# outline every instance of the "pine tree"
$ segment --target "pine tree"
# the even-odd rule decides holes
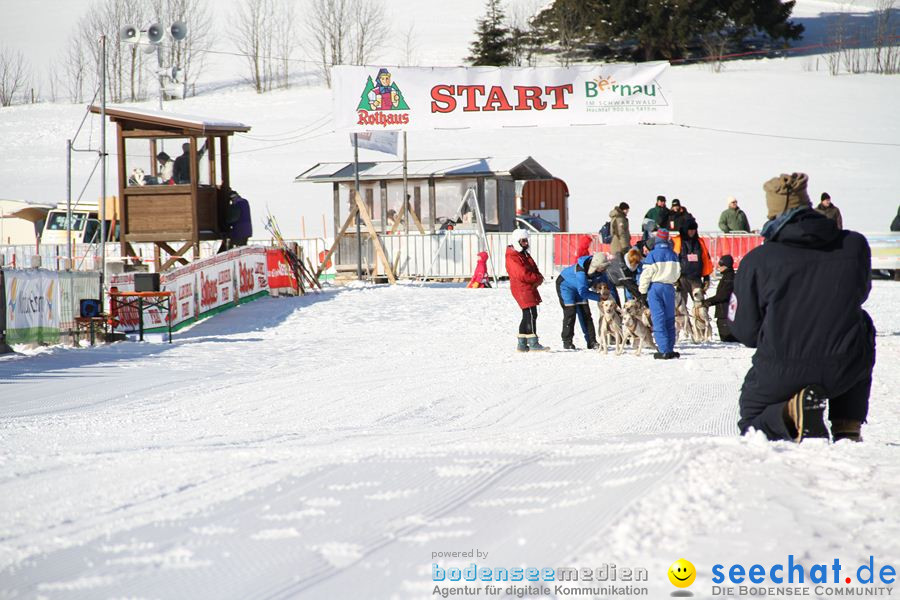
[[[470,55],[466,60],[474,66],[503,66],[511,64],[514,59],[513,53],[510,48],[511,38],[511,33],[505,22],[505,16],[499,0],[486,0],[486,15],[477,21],[476,40],[470,44]]]

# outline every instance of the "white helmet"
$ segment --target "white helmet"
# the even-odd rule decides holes
[[[519,247],[519,241],[523,239],[529,239],[529,231],[523,228],[519,228],[512,232],[510,236],[510,244],[514,247]]]

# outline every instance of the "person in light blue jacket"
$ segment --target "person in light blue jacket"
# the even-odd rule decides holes
[[[668,229],[659,229],[656,233],[656,241],[652,249],[642,262],[642,270],[639,281],[639,293],[647,297],[652,319],[654,338],[659,350],[653,357],[657,359],[668,359],[679,358],[680,354],[674,351],[674,343],[676,338],[675,325],[675,293],[674,284],[678,281],[681,272],[679,258],[671,248]]]
[[[606,283],[615,299],[615,287],[609,280],[605,272],[610,262],[604,253],[596,253],[579,258],[575,263],[562,271],[556,281],[557,292],[560,304],[563,310],[562,338],[564,349],[575,350],[573,342],[575,322],[579,308],[584,313],[587,332],[588,348],[593,349],[600,347],[596,339],[596,333],[589,307],[588,301],[599,301],[601,296],[593,289],[601,283]]]

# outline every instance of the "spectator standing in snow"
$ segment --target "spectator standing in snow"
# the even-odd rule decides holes
[[[560,304],[563,309],[562,338],[564,349],[571,350],[577,349],[573,344],[574,328],[578,307],[583,309],[588,330],[588,349],[595,349],[599,347],[596,338],[596,333],[588,302],[592,301],[600,301],[600,297],[593,288],[602,283],[606,283],[614,294],[614,287],[607,277],[605,271],[609,264],[606,255],[598,252],[593,255],[579,258],[574,265],[569,266],[561,272],[556,282],[557,293]]]
[[[487,273],[487,263],[489,256],[487,252],[482,251],[477,254],[478,260],[475,270],[472,277],[466,287],[469,288],[491,288],[490,280]]]
[[[753,428],[764,433],[771,440],[802,440],[809,437],[829,437],[823,418],[827,402],[833,440],[848,439],[861,441],[861,424],[866,421],[875,355],[875,330],[871,319],[862,307],[871,290],[870,246],[861,234],[841,229],[836,222],[813,210],[807,192],[808,175],[796,173],[771,179],[764,184],[769,220],[760,232],[767,242],[748,253],[742,260],[728,314],[732,334],[745,345],[756,349],[751,367],[745,377],[740,396],[740,430],[743,434]]]
[[[614,256],[624,253],[631,245],[630,241],[631,237],[629,229],[629,224],[627,216],[630,208],[627,203],[623,202],[613,208],[609,214],[610,220],[610,230],[612,235],[612,239],[610,245],[610,251]]]
[[[688,221],[694,220],[694,218],[681,203],[678,198],[672,200],[672,209],[669,215],[669,230],[679,232],[683,230]]]
[[[672,243],[673,251],[679,258],[681,270],[681,275],[678,286],[678,290],[686,301],[694,287],[700,287],[705,290],[708,286],[713,267],[708,249],[705,242],[698,234],[696,221],[692,219],[685,224],[685,228],[681,230],[680,235]]]
[[[735,273],[733,256],[724,254],[718,261],[718,271],[721,276],[714,295],[702,301],[704,307],[715,307],[715,316],[720,339],[724,342],[736,342],[737,340],[730,332],[727,319],[727,307],[734,289],[734,283]]]
[[[647,298],[653,325],[653,334],[659,351],[653,355],[657,359],[668,359],[679,358],[680,354],[674,351],[675,333],[675,293],[674,284],[678,281],[680,274],[680,264],[677,256],[670,247],[668,229],[659,229],[656,233],[656,240],[642,264],[642,270],[639,281],[639,292]]]
[[[728,207],[721,213],[719,221],[719,227],[724,233],[741,232],[750,232],[750,226],[745,212],[739,208],[737,199],[732,196],[727,199],[728,203]]]
[[[527,230],[517,229],[510,235],[510,243],[506,250],[506,267],[510,282],[510,287],[512,294],[522,311],[521,321],[519,327],[517,351],[521,352],[532,351],[543,351],[549,349],[540,344],[536,331],[537,307],[542,300],[537,288],[543,283],[544,279],[535,262],[528,252],[529,244],[529,235]]]
[[[644,230],[644,239],[648,238],[650,233],[661,227],[667,227],[669,219],[669,210],[666,205],[666,197],[660,194],[656,199],[656,203],[654,207],[648,210],[644,217],[644,222],[642,226]]]
[[[830,195],[824,191],[821,195],[820,203],[816,208],[816,210],[836,223],[838,229],[842,229],[842,216],[838,207],[832,203]]]
[[[898,210],[897,214],[893,220],[889,229],[893,232],[900,232],[900,206],[898,206]]]

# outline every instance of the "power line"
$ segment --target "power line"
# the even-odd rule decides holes
[[[797,136],[790,136],[757,132],[753,132],[706,127],[676,123],[671,124],[683,128],[702,130],[740,135],[804,141],[808,141],[862,145],[900,147],[900,143],[881,142],[820,138],[816,138]]]
[[[330,130],[316,135],[278,144],[245,150],[233,151],[229,152],[229,154],[236,154],[249,153],[267,150],[275,148],[294,144],[326,136],[335,132],[335,130]]]
[[[267,60],[271,60],[302,63],[320,66],[321,62],[312,60],[264,55],[257,56],[246,53],[207,49],[193,48],[190,52],[232,56],[244,58],[255,58]],[[120,44],[124,44],[142,46],[172,48],[172,44],[160,44],[138,43],[136,44],[129,42],[120,41]]]
[[[323,127],[326,121],[332,117],[327,113],[301,127],[283,132],[270,134],[264,134],[252,135],[240,133],[236,134],[237,136],[255,141],[268,142],[276,142],[287,141],[310,133]]]

